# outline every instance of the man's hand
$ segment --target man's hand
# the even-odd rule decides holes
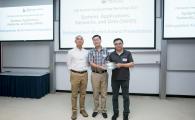
[[[106,66],[104,65],[98,65],[94,63],[90,63],[90,64],[92,67],[101,69],[106,70]]]
[[[122,64],[121,63],[117,63],[116,66],[118,68],[122,67]]]
[[[105,65],[100,66],[102,65],[98,65],[98,68],[105,70],[106,70],[106,69]]]

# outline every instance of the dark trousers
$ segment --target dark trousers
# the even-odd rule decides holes
[[[118,99],[120,87],[121,87],[122,91],[123,99],[123,105],[124,109],[123,113],[130,113],[129,107],[130,103],[129,96],[129,80],[112,80],[112,84],[111,82],[113,95],[112,99],[113,109],[114,113],[119,112]]]

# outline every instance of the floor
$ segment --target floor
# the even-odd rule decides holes
[[[18,98],[4,97],[0,97],[0,120],[71,120],[71,103],[70,99],[71,95],[70,93],[57,93],[53,94],[50,94],[40,99]],[[130,106],[131,113],[130,116],[130,120],[195,120],[195,98],[180,98],[170,97],[165,100],[158,99],[160,97],[142,96],[130,96],[131,105]],[[78,112],[78,120],[105,120],[100,113],[95,118],[91,117],[93,110],[93,98],[91,93],[86,96],[86,110],[90,116],[87,118],[82,117]],[[112,95],[108,95],[107,101],[108,117],[106,120],[111,120],[112,112],[112,105],[111,101]],[[122,96],[119,97],[120,107],[120,114],[118,120],[122,120],[122,109],[123,111],[122,104]]]

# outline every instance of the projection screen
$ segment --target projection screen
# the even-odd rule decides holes
[[[113,40],[118,37],[124,39],[124,47],[129,48],[150,48],[155,49],[155,0],[60,0],[60,43],[59,48],[62,49],[72,48],[75,47],[74,39],[75,41],[75,36],[79,35],[83,36],[85,41],[84,46],[85,48],[89,48],[93,47],[92,39],[91,39],[93,35],[97,34],[102,37],[102,47],[113,48]]]
[[[6,0],[0,2],[0,41],[26,41],[49,40],[53,40],[53,0],[36,0],[32,1],[16,0]]]
[[[163,38],[166,39],[176,39],[180,38],[183,39],[190,38],[194,39],[195,37],[195,32],[194,34],[195,28],[195,1],[193,0],[164,0],[164,18],[163,29]]]

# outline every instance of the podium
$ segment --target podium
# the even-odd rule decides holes
[[[44,96],[49,93],[49,86],[50,88],[49,79],[49,73],[28,73],[10,72],[3,72],[5,73],[0,73],[0,96],[16,97],[31,98],[40,98]]]

